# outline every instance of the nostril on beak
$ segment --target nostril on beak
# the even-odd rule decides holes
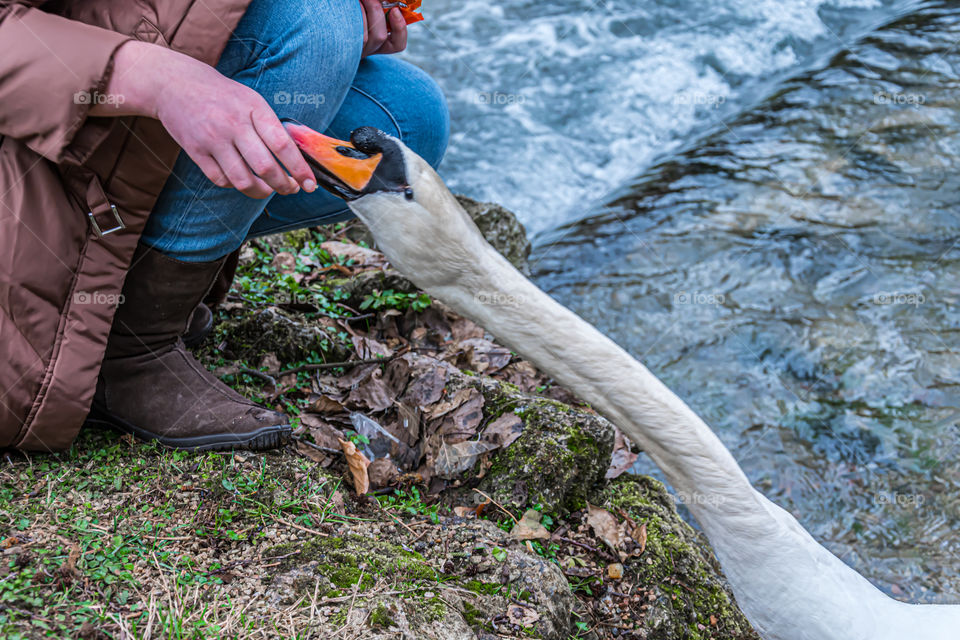
[[[387,138],[387,134],[377,128],[368,126],[364,126],[356,129],[351,133],[350,139],[352,144],[358,149],[371,155],[382,151],[382,142]]]

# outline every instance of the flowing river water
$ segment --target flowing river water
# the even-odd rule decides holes
[[[960,181],[960,3],[868,0],[661,0],[429,1],[426,22],[413,27],[409,57],[438,77],[452,104],[454,135],[442,172],[453,189],[512,207],[534,235],[533,271],[538,284],[637,356],[711,424],[762,492],[793,512],[817,539],[892,596],[926,602],[960,602]],[[637,470],[654,471],[641,459]]]

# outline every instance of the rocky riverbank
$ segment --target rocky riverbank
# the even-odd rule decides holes
[[[285,450],[267,454],[191,454],[165,451],[106,433],[86,431],[70,453],[31,460],[12,456],[0,471],[0,603],[0,632],[5,637],[145,638],[150,637],[480,639],[536,637],[548,640],[757,638],[737,608],[707,545],[677,514],[672,498],[658,481],[625,473],[636,453],[612,425],[471,323],[418,291],[369,246],[367,233],[357,223],[254,241],[245,251],[234,291],[220,310],[216,332],[198,352],[207,366],[244,393],[296,416],[296,441]],[[512,214],[495,205],[465,203],[492,244],[523,270],[530,245]]]

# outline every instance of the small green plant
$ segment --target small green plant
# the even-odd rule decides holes
[[[365,310],[369,309],[378,310],[386,308],[391,308],[403,311],[409,309],[418,312],[424,311],[433,303],[428,295],[424,293],[399,293],[392,290],[386,290],[382,292],[375,291],[364,299],[360,305],[360,310]]]
[[[387,510],[400,511],[412,515],[416,515],[428,517],[435,524],[439,523],[439,504],[427,505],[417,487],[412,487],[408,492],[401,490],[394,490],[392,495],[377,496],[382,507]]]
[[[350,441],[357,445],[365,445],[370,444],[370,439],[365,435],[359,433],[354,430],[346,430],[344,433]]]
[[[575,631],[569,640],[578,640],[585,637],[589,633],[590,629],[589,625],[585,622],[581,621],[575,621],[574,623]]]
[[[555,543],[550,543],[545,546],[539,541],[533,540],[535,541],[530,541],[531,546],[535,552],[542,557],[551,561],[556,562],[558,561],[557,554],[560,549],[560,545]]]

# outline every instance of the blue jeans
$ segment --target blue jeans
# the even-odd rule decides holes
[[[360,0],[253,0],[228,43],[216,69],[264,96],[281,118],[288,117],[344,140],[355,127],[373,125],[399,138],[435,167],[441,161],[449,135],[449,118],[444,97],[438,86],[425,72],[392,56],[377,56],[360,60],[363,38]],[[250,198],[235,190],[216,187],[182,151],[147,223],[141,241],[167,255],[185,261],[214,261],[234,251],[248,238],[347,219],[352,217],[344,202],[321,189],[262,200]]]

